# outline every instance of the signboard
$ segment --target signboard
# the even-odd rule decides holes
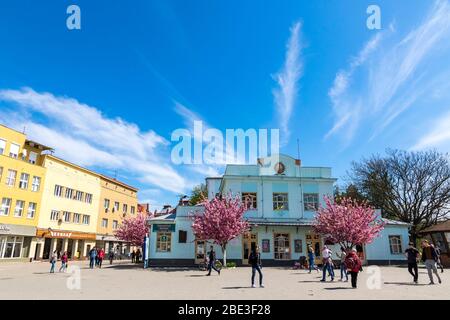
[[[2,224],[0,224],[0,231],[3,232],[8,233],[10,232],[10,228],[6,225]]]
[[[262,251],[263,253],[267,253],[270,252],[270,240],[268,239],[263,239],[262,242]]]
[[[174,232],[175,230],[175,224],[153,224],[152,232]]]

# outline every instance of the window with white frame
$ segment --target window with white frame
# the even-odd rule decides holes
[[[88,203],[92,203],[92,199],[93,195],[89,193],[86,193],[85,198],[85,202]]]
[[[34,164],[36,164],[37,160],[37,153],[33,152],[30,152],[29,157],[29,163]]]
[[[29,178],[29,174],[25,173],[21,173],[19,184],[19,188],[27,190],[26,189],[28,188]]]
[[[29,202],[27,213],[27,218],[31,219],[34,218],[36,211],[37,204],[33,202]]]
[[[81,220],[81,215],[77,213],[73,213],[73,221],[74,223],[78,223],[79,224]]]
[[[9,236],[7,237],[0,237],[0,259],[20,258],[21,256],[24,237],[14,236]]]
[[[22,200],[16,200],[16,204],[14,212],[14,216],[17,217],[22,217],[25,204],[26,203]]]
[[[70,223],[71,221],[71,213],[67,211],[64,211],[63,214],[63,221],[67,223]]]
[[[3,173],[3,167],[0,167],[0,184],[1,182],[1,181]]]
[[[2,139],[0,139],[0,155],[3,155],[6,148],[6,141]]]
[[[2,203],[0,209],[0,215],[7,216],[9,215],[11,204],[11,198],[6,198],[5,196],[2,200]]]
[[[131,214],[134,214],[135,212],[135,207],[133,206],[131,206],[130,209]]]
[[[104,201],[104,208],[107,209],[109,208],[110,204],[110,200],[105,198]]]
[[[243,192],[242,195],[242,200],[241,200],[247,210],[256,210],[257,208],[257,193],[253,192]]]
[[[71,188],[66,187],[65,190],[65,197],[69,199],[72,199],[73,197],[74,190]]]
[[[114,204],[114,208],[112,209],[116,212],[119,211],[119,206],[120,206],[119,202],[115,202]]]
[[[53,210],[51,211],[50,220],[54,221],[58,221],[59,219],[59,211],[55,210]]]
[[[277,260],[289,260],[290,258],[290,243],[289,234],[274,234],[274,259]]]
[[[113,220],[112,226],[112,230],[113,228],[114,230],[118,228],[118,221],[117,220]]]
[[[171,233],[169,232],[157,232],[156,251],[159,252],[170,252],[171,250]]]
[[[123,204],[123,213],[127,213],[128,209],[128,205],[127,204]]]
[[[288,193],[273,193],[273,210],[287,210],[289,209],[288,202]]]
[[[390,235],[389,238],[390,250],[391,254],[403,254],[401,236],[399,235]]]
[[[62,197],[63,191],[63,187],[59,185],[55,185],[54,191],[54,195],[58,197]]]
[[[14,186],[15,184],[17,173],[17,171],[9,169],[8,172],[8,174],[6,180],[6,185],[9,186]]]
[[[305,193],[304,196],[304,210],[309,211],[317,211],[319,208],[319,195],[316,193]]]
[[[40,188],[41,178],[36,176],[33,176],[32,186],[31,191],[36,192],[38,192]]]
[[[76,195],[75,196],[76,200],[81,201],[83,200],[83,197],[84,193],[80,191],[76,191]]]
[[[107,228],[108,226],[108,219],[103,218],[102,221],[101,225],[103,228]]]
[[[82,223],[85,225],[89,225],[90,221],[90,216],[88,215],[83,215],[83,218]]]
[[[18,157],[20,146],[16,144],[12,143],[10,145],[10,149],[9,156],[13,158],[17,159]]]

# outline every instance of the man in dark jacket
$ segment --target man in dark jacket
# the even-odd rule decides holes
[[[417,261],[419,260],[420,254],[419,250],[414,247],[414,243],[410,242],[409,244],[409,248],[405,250],[405,254],[407,258],[408,265],[408,269],[409,273],[413,276],[413,280],[417,285],[418,281],[418,268]]]
[[[442,282],[437,270],[437,265],[436,265],[438,258],[438,256],[434,248],[434,247],[431,246],[427,240],[423,240],[422,243],[422,260],[425,264],[430,280],[430,285],[434,284],[433,274],[431,273],[434,273],[438,279],[439,284],[440,283]]]
[[[208,260],[209,258],[208,265],[208,272],[207,276],[210,276],[211,274],[212,269],[214,269],[220,276],[220,270],[215,267],[216,255],[213,246],[211,246],[208,255]]]
[[[251,280],[252,284],[252,288],[256,288],[255,287],[254,281],[256,272],[257,270],[259,274],[259,281],[260,287],[264,288],[263,281],[263,275],[261,270],[262,266],[261,261],[259,250],[259,247],[255,247],[252,251],[249,256],[248,260],[251,265],[252,269],[252,276]]]

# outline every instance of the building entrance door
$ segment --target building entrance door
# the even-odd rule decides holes
[[[244,233],[242,240],[242,249],[243,247],[242,254],[243,252],[242,262],[244,265],[248,265],[249,263],[248,259],[251,252],[251,251],[256,249],[257,243],[257,234],[255,233]]]
[[[306,239],[308,244],[311,244],[314,250],[315,259],[314,263],[317,264],[315,265],[322,264],[321,253],[321,242],[320,235],[313,233],[311,233],[306,235]]]
[[[37,246],[36,247],[34,256],[34,260],[37,260],[39,257],[39,255],[41,248],[42,245],[39,243],[35,245]]]
[[[205,261],[206,253],[206,242],[201,240],[197,240],[196,242],[195,240],[195,264],[200,264],[204,262]]]
[[[45,238],[44,244],[43,257],[41,258],[45,259],[49,259],[50,256],[51,246],[52,239],[50,238]]]

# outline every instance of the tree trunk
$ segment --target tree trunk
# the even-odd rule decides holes
[[[226,259],[226,244],[222,245],[223,261],[223,267],[226,267],[227,264]]]

